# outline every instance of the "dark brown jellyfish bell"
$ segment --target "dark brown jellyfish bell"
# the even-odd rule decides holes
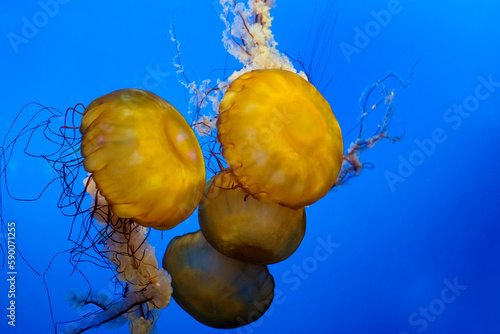
[[[289,257],[299,246],[305,234],[306,222],[305,208],[292,209],[273,203],[262,202],[245,193],[229,170],[223,170],[207,182],[198,212],[201,231],[209,243],[220,252],[235,259],[245,262],[257,264],[270,264],[282,261]]]
[[[176,237],[169,243],[163,259],[163,266],[170,274],[172,278],[173,298],[184,310],[201,323],[214,328],[234,328],[246,325],[260,318],[271,305],[274,295],[274,280],[266,266],[245,263],[228,257],[218,252],[206,241],[201,232],[197,231]]]

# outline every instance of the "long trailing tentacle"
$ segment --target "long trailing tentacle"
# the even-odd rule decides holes
[[[396,109],[397,102],[394,96],[394,90],[389,90],[386,85],[387,80],[393,79],[400,84],[403,89],[407,89],[410,85],[413,79],[415,66],[418,64],[423,54],[421,54],[413,64],[409,67],[410,76],[408,80],[404,81],[399,75],[394,72],[389,72],[381,79],[367,87],[360,96],[359,104],[361,115],[358,124],[344,134],[344,138],[351,134],[354,130],[358,129],[358,134],[355,140],[351,144],[347,152],[344,157],[344,163],[336,182],[332,188],[339,186],[360,173],[363,168],[372,168],[374,164],[367,162],[361,162],[360,158],[360,154],[364,151],[373,147],[376,143],[382,139],[386,139],[394,143],[401,140],[403,135],[397,136],[389,136],[388,133],[392,119]],[[376,127],[372,135],[368,137],[364,136],[366,129],[365,120],[379,105],[385,105],[385,112],[383,117]],[[369,102],[375,97],[380,95],[383,97],[377,99],[374,103]]]

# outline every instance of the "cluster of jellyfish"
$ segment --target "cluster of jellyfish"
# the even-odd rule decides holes
[[[392,92],[383,88],[382,100],[387,106],[386,114],[374,134],[368,138],[363,137],[363,119],[376,105],[368,105],[368,96],[388,78],[394,78],[407,87],[396,75],[391,73],[368,88],[361,99],[360,133],[347,152],[343,154],[343,138],[340,127],[328,102],[302,72],[297,72],[287,57],[278,51],[270,28],[272,0],[251,0],[246,4],[230,0],[220,0],[225,12],[222,18],[226,25],[223,39],[227,50],[243,64],[242,68],[210,89],[184,82],[199,106],[210,100],[216,111],[213,115],[200,115],[191,126],[172,105],[155,94],[140,89],[122,89],[97,98],[84,109],[80,126],[63,129],[79,129],[81,136],[69,143],[67,134],[63,136],[66,145],[78,148],[81,156],[70,164],[66,161],[63,168],[84,168],[88,175],[84,181],[85,191],[92,196],[90,219],[101,228],[94,245],[103,245],[100,251],[114,269],[117,279],[127,285],[122,299],[109,304],[97,295],[75,293],[69,297],[75,307],[95,304],[101,309],[65,326],[66,333],[80,333],[113,321],[129,322],[130,333],[149,333],[153,331],[161,309],[166,308],[172,296],[184,310],[201,323],[216,328],[234,328],[246,325],[260,318],[273,302],[275,282],[267,266],[287,259],[296,251],[304,237],[306,228],[306,207],[324,197],[329,191],[368,166],[359,161],[359,154],[384,137],[395,142],[399,137],[388,137],[387,130],[393,113]],[[160,265],[147,237],[149,229],[168,230],[185,221],[197,208],[200,230],[173,238],[169,243]],[[208,152],[208,156],[216,159],[218,170],[207,182],[204,153],[193,129],[220,146],[220,152]],[[180,61],[176,65],[182,73]]]

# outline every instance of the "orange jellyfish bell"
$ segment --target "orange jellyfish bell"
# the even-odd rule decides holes
[[[295,73],[278,69],[249,71],[233,81],[221,101],[217,126],[219,140],[223,148],[223,155],[238,181],[247,192],[257,199],[281,204],[291,208],[299,208],[314,203],[329,191],[335,182],[342,165],[343,153],[343,143],[340,127],[328,103],[313,85]]]
[[[197,206],[202,196],[205,180],[205,168],[201,149],[194,133],[180,113],[169,103],[156,95],[146,91],[137,89],[122,89],[97,98],[86,108],[80,129],[82,136],[81,150],[86,171],[90,172],[101,194],[105,198],[113,213],[119,217],[132,219],[143,226],[164,230],[172,228],[190,216]]]
[[[207,241],[220,252],[230,257],[244,262],[258,264],[270,264],[279,262],[284,260],[294,253],[299,246],[305,234],[306,226],[305,208],[291,209],[275,203],[265,203],[251,197],[246,194],[234,179],[234,175],[225,169],[208,181],[198,211],[201,230]]]

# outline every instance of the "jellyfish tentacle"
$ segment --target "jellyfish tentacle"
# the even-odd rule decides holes
[[[366,168],[372,164],[360,161],[360,154],[364,151],[371,148],[378,142],[383,139],[387,139],[393,143],[400,141],[404,135],[405,131],[403,125],[403,134],[396,136],[389,136],[388,134],[390,125],[396,109],[397,101],[395,97],[394,89],[389,90],[385,85],[388,80],[393,79],[400,84],[403,89],[407,89],[410,85],[413,79],[415,66],[419,63],[423,54],[421,54],[413,64],[409,68],[410,75],[407,81],[401,78],[397,73],[390,71],[382,78],[376,82],[366,87],[360,96],[359,103],[361,114],[358,124],[345,134],[344,138],[358,127],[358,133],[357,138],[351,143],[349,148],[343,159],[343,166],[335,183],[332,188],[337,187],[352,178],[360,174],[363,168]],[[364,137],[366,127],[365,123],[366,119],[382,102],[386,109],[382,119],[376,127],[374,133],[369,137]],[[377,87],[381,89],[380,94],[383,96],[370,106],[370,100],[377,91]]]

